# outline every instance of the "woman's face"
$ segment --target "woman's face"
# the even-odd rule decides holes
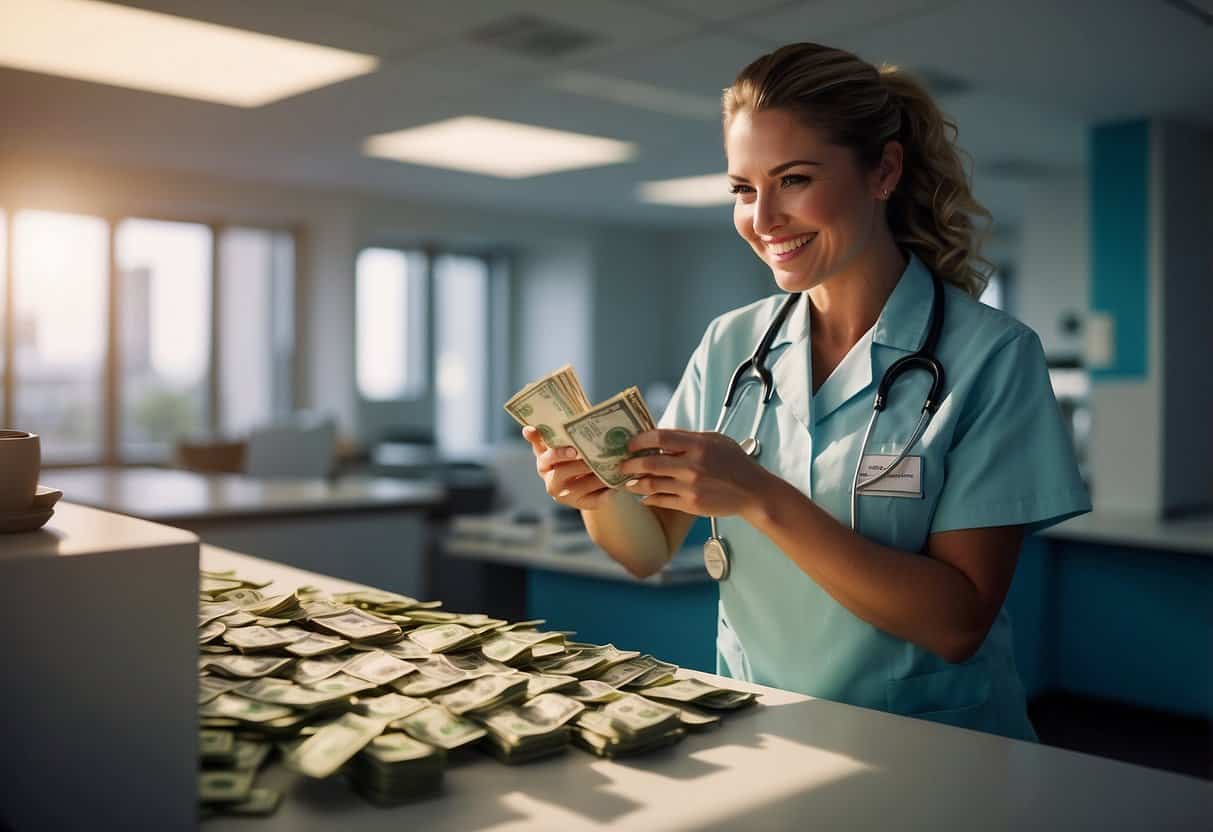
[[[882,214],[879,198],[880,173],[860,171],[851,150],[829,143],[820,130],[805,126],[785,110],[740,111],[729,126],[725,139],[730,184],[735,195],[734,220],[737,231],[772,270],[777,283],[784,291],[803,291],[822,283],[826,278],[846,269],[868,246]]]

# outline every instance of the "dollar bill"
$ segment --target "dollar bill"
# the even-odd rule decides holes
[[[640,395],[638,390],[633,387],[592,408],[588,411],[564,423],[563,428],[570,441],[577,449],[581,457],[602,482],[612,488],[620,486],[631,477],[619,471],[620,464],[635,455],[627,447],[632,438],[655,427],[646,408],[638,402]]]
[[[417,740],[449,750],[462,746],[480,739],[485,736],[485,729],[476,723],[453,714],[440,706],[432,705],[408,717],[391,723],[391,727],[402,730]]]
[[[460,715],[470,712],[488,710],[524,696],[529,682],[529,675],[518,673],[483,676],[466,683],[455,691],[435,697],[434,701],[442,705],[453,714]]]
[[[216,655],[199,657],[199,670],[210,670],[229,677],[250,678],[281,674],[295,661],[291,658],[281,658],[273,656]]]
[[[199,708],[199,716],[233,719],[248,723],[263,723],[274,719],[292,715],[293,711],[287,707],[255,701],[232,693],[224,693]]]
[[[694,678],[678,680],[668,684],[645,688],[637,692],[648,698],[665,700],[680,703],[694,703],[702,707],[717,710],[725,710],[743,707],[757,700],[755,693],[718,688]]]
[[[254,773],[245,771],[214,770],[199,772],[199,800],[205,803],[234,803],[247,799],[252,788]]]
[[[587,410],[588,403],[572,368],[566,365],[518,392],[504,406],[507,412],[521,424],[535,427],[548,447],[559,447],[571,444],[563,426],[566,422]]]
[[[396,693],[391,693],[378,696],[355,699],[354,705],[357,712],[365,716],[390,722],[407,717],[429,706],[429,700],[422,698],[415,698]]]
[[[330,776],[383,731],[383,724],[377,720],[347,712],[339,720],[326,726],[304,742],[287,758],[287,765],[294,770],[311,777],[322,778]]]
[[[375,641],[383,639],[396,640],[402,631],[397,624],[380,619],[360,609],[351,608],[339,613],[310,617],[310,621],[321,629],[351,641]]]
[[[408,662],[379,651],[363,653],[344,667],[343,672],[356,677],[378,685],[383,685],[407,675],[416,672],[416,668]]]

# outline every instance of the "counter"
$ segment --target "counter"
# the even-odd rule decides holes
[[[1162,520],[1146,515],[1094,511],[1068,520],[1041,532],[1041,536],[1054,539],[1177,552],[1213,557],[1213,515],[1205,514],[1182,518]]]
[[[1213,817],[1213,783],[1080,754],[693,673],[713,683],[759,691],[762,706],[727,716],[721,727],[653,754],[612,762],[573,749],[557,757],[511,767],[473,751],[452,761],[443,794],[401,808],[381,809],[366,803],[338,780],[307,781],[278,768],[262,773],[257,783],[285,790],[283,805],[272,818],[217,818],[203,822],[203,832],[342,830],[366,832],[408,829],[513,832],[540,830],[648,830],[887,829],[1196,829]],[[353,588],[351,583],[204,546],[201,564],[208,569],[234,568],[242,576],[272,579],[286,587],[308,583],[333,592]]]
[[[274,560],[343,577],[410,595],[424,594],[428,544],[427,515],[441,505],[446,493],[436,483],[379,478],[309,479],[256,479],[234,474],[213,474],[145,467],[94,467],[45,470],[42,482],[64,490],[66,500],[193,531],[202,541],[240,551],[253,551]]]

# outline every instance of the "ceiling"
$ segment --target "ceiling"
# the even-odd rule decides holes
[[[1087,127],[1098,122],[1158,115],[1213,124],[1213,2],[1198,0],[813,0],[797,2],[753,0],[344,0],[127,0],[124,4],[376,55],[383,60],[378,72],[254,109],[243,109],[0,68],[0,151],[33,151],[101,162],[185,170],[250,180],[358,189],[410,200],[483,205],[524,212],[663,226],[727,223],[728,206],[695,208],[644,205],[634,198],[637,182],[723,171],[717,107],[719,93],[748,61],[785,42],[809,39],[848,49],[875,63],[893,63],[959,83],[960,89],[938,88],[939,103],[959,124],[959,142],[973,156],[975,189],[1005,231],[1019,225],[1026,189],[1041,177],[1077,176],[1084,168]],[[364,137],[470,113],[636,142],[640,155],[627,164],[514,180],[501,180],[362,157]],[[593,39],[558,58],[536,58],[473,42],[469,32],[522,14],[583,33]],[[643,84],[649,100],[628,105],[593,91],[614,80]]]

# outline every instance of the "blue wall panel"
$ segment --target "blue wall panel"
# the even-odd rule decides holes
[[[614,643],[617,648],[639,650],[683,667],[715,672],[715,642],[718,587],[711,581],[682,585],[658,586],[588,578],[531,569],[528,574],[528,616],[548,619],[546,629],[576,629],[575,639],[593,643]]]
[[[1213,559],[1201,556],[1084,544],[1068,544],[1065,549],[1058,585],[1059,610],[1057,683],[1066,690],[1121,700],[1171,711],[1213,718]]]
[[[1106,313],[1113,319],[1115,347],[1112,365],[1092,370],[1092,379],[1144,379],[1147,374],[1148,315],[1150,130],[1148,121],[1138,121],[1093,127],[1090,135],[1089,174],[1090,200],[1090,304],[1093,311]]]

